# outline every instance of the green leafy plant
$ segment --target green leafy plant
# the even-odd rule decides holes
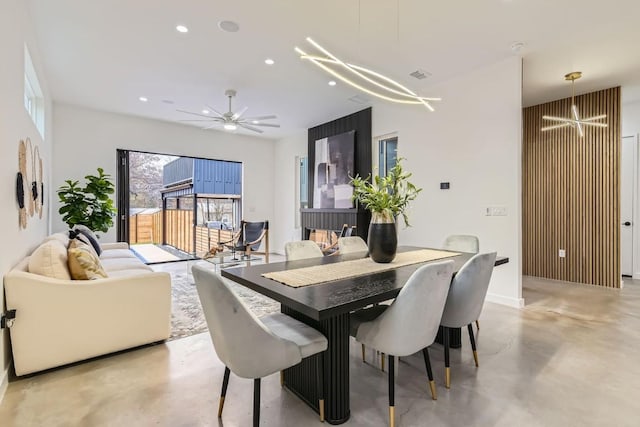
[[[354,188],[352,199],[362,205],[373,213],[382,217],[380,222],[394,222],[396,217],[402,215],[404,221],[407,227],[410,226],[406,210],[410,201],[414,200],[422,189],[417,187],[408,180],[413,174],[403,171],[402,164],[403,158],[398,158],[396,164],[388,173],[386,177],[374,176],[372,180],[370,175],[365,179],[357,175],[352,178],[350,182]]]
[[[84,225],[95,231],[107,232],[109,228],[113,226],[113,217],[116,212],[113,201],[110,197],[115,191],[115,187],[111,180],[110,175],[104,173],[103,168],[97,168],[98,175],[85,175],[86,184],[83,188],[78,181],[66,180],[64,185],[59,188],[57,193],[62,204],[58,211],[62,216],[63,221],[71,228],[79,224]]]

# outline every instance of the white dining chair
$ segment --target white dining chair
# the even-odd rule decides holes
[[[450,389],[449,336],[449,328],[460,328],[466,325],[468,329],[475,365],[479,366],[475,340],[471,323],[480,316],[483,306],[496,258],[496,252],[481,254],[476,254],[463,265],[453,278],[448,294],[440,324],[443,328],[443,339],[445,355],[445,387]]]
[[[449,235],[445,240],[443,245],[443,249],[453,251],[471,253],[475,254],[479,252],[479,240],[477,236],[471,235]],[[477,329],[479,329],[479,321],[477,318],[475,321]]]
[[[355,253],[361,253],[365,254],[368,253],[368,248],[367,244],[361,237],[357,236],[351,236],[349,237],[342,237],[338,239],[338,253],[341,255]]]
[[[389,397],[389,425],[393,427],[395,423],[394,369],[394,357],[406,356],[422,351],[433,400],[437,399],[437,395],[427,347],[433,344],[439,327],[453,272],[453,260],[424,265],[414,272],[389,306],[376,306],[354,312],[350,317],[350,332],[358,342],[377,349],[388,355]]]
[[[323,257],[324,255],[322,251],[318,245],[314,241],[308,240],[303,240],[301,241],[293,241],[285,243],[285,252],[286,260],[290,261],[313,258]]]
[[[199,296],[215,351],[225,367],[218,413],[218,418],[222,416],[226,392],[231,371],[239,377],[254,379],[253,426],[258,427],[260,416],[260,386],[261,378],[299,364],[302,359],[316,355],[316,371],[317,369],[320,420],[324,422],[324,410],[323,359],[328,342],[325,336],[310,326],[281,313],[270,314],[260,319],[239,299],[221,276],[203,266],[193,265],[192,270]]]

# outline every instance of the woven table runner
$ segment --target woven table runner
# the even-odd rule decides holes
[[[395,259],[390,263],[377,263],[369,258],[346,261],[335,263],[267,273],[262,274],[263,277],[268,278],[292,287],[302,287],[327,282],[382,272],[404,266],[456,256],[460,254],[456,252],[444,251],[429,249],[422,249],[413,251],[397,253]]]

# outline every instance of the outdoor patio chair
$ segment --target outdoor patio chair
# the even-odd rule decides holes
[[[251,257],[254,254],[265,255],[265,262],[269,263],[269,241],[268,236],[269,226],[268,221],[252,222],[242,220],[240,227],[231,240],[221,243],[234,253],[234,259],[236,252],[241,252],[244,259]],[[260,250],[263,240],[264,242],[264,249]]]

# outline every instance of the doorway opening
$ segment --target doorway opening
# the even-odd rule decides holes
[[[118,150],[119,163],[118,180],[118,240],[128,242],[136,254],[148,264],[200,258],[211,249],[231,240],[242,216],[242,163],[236,162],[123,150]]]

